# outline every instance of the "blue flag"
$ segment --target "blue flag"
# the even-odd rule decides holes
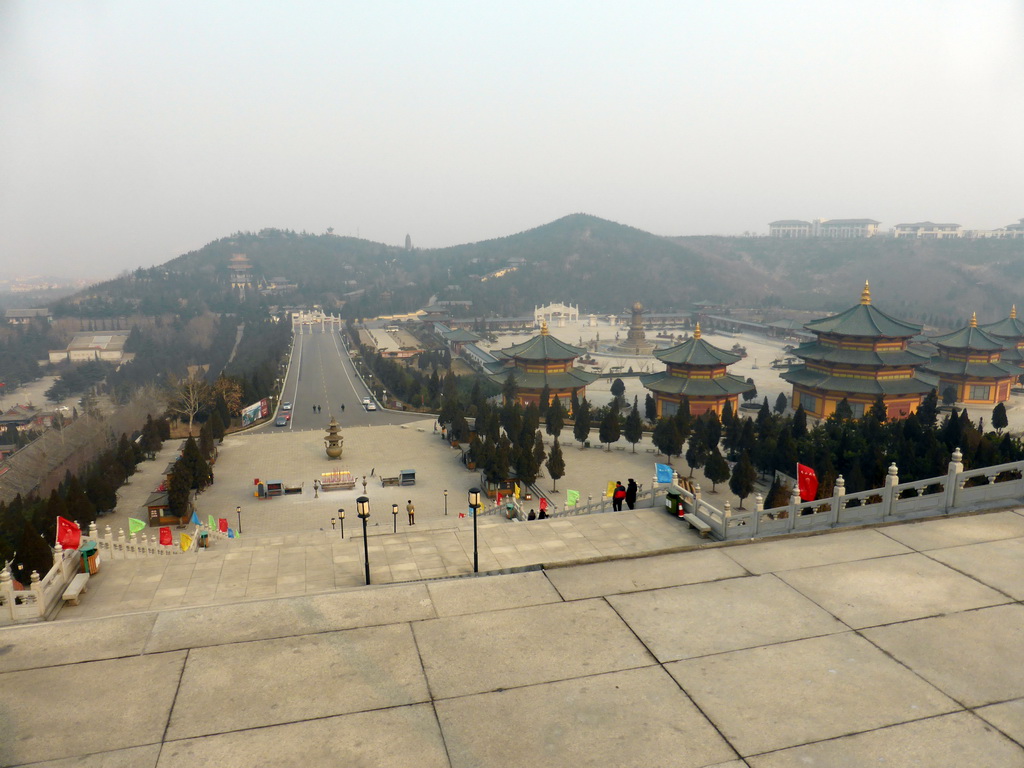
[[[191,524],[199,526],[201,526],[201,523],[196,512],[194,510],[191,520]]]
[[[235,533],[233,529],[229,528],[227,534],[228,532],[228,539],[235,538]]]
[[[672,481],[673,470],[671,466],[663,464],[655,463],[657,483],[671,483]]]

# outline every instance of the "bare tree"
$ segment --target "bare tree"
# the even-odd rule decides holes
[[[196,415],[213,401],[214,392],[211,386],[193,372],[187,378],[179,379],[171,383],[168,395],[169,404],[168,411],[181,416],[187,416],[190,436],[192,435],[193,422]]]

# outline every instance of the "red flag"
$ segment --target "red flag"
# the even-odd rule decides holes
[[[224,518],[220,518],[218,521],[218,528],[220,532],[226,533],[228,530],[228,521]]]
[[[545,511],[548,507],[548,500],[543,496],[540,500],[539,505],[541,511]]]
[[[170,527],[161,527],[160,530],[160,545],[170,546],[173,542],[172,537],[172,532]]]
[[[81,532],[78,524],[59,516],[57,518],[57,541],[63,549],[78,549],[81,542]]]
[[[496,505],[500,505],[502,503],[503,499],[503,494],[497,492],[496,497]]]
[[[819,481],[813,468],[797,463],[797,473],[798,487],[801,501],[811,501],[816,500]]]

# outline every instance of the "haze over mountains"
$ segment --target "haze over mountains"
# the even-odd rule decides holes
[[[891,238],[782,240],[759,237],[664,237],[585,214],[573,214],[535,228],[501,238],[437,249],[407,249],[334,234],[317,235],[270,229],[222,238],[155,268],[97,285],[69,300],[80,311],[91,303],[128,303],[147,313],[146,303],[201,299],[212,309],[226,308],[228,261],[233,254],[246,254],[259,279],[283,278],[296,286],[267,299],[275,304],[319,303],[355,318],[415,310],[431,298],[473,301],[473,315],[515,315],[551,301],[566,301],[593,312],[618,312],[638,299],[651,309],[684,309],[702,299],[732,307],[786,308],[831,311],[855,303],[865,280],[870,280],[875,302],[893,314],[939,326],[953,326],[976,311],[981,322],[1005,316],[1013,303],[1024,303],[1024,240],[896,240]]]

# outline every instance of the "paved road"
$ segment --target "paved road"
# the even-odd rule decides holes
[[[356,373],[340,334],[335,330],[324,330],[319,324],[302,329],[294,338],[292,357],[282,395],[282,402],[292,402],[292,417],[287,427],[269,429],[306,430],[324,430],[333,415],[344,427],[398,424],[421,420],[424,416],[381,410],[369,412],[361,405],[363,398],[373,397]],[[320,413],[314,413],[313,405],[320,405]]]

